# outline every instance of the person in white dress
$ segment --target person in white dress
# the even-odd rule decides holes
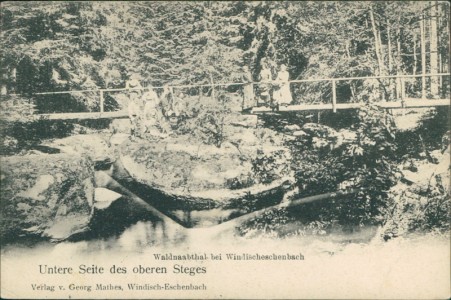
[[[288,73],[286,65],[282,64],[280,67],[280,70],[277,75],[276,80],[278,86],[278,90],[274,91],[274,99],[277,103],[278,105],[282,105],[286,106],[292,103],[292,99],[293,101],[290,89],[289,78],[289,73]]]
[[[247,109],[252,107],[255,105],[255,101],[254,90],[252,82],[252,75],[248,67],[244,65],[243,70],[242,81],[244,82],[243,89],[243,109]]]

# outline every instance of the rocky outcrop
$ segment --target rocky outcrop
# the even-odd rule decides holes
[[[107,134],[83,134],[75,135],[64,138],[47,141],[41,145],[57,149],[58,149],[63,153],[75,155],[83,155],[88,157],[98,165],[110,165],[115,160],[114,147],[111,147],[110,136]]]
[[[423,108],[421,109],[418,108],[414,109],[410,109],[394,110],[393,115],[393,120],[398,131],[411,131],[416,130],[425,119],[433,117],[434,108]]]
[[[0,234],[2,238],[11,239],[26,235],[46,237],[56,240],[61,240],[86,229],[90,220],[93,210],[94,184],[94,170],[91,161],[76,155],[62,154],[36,155],[7,157],[1,159],[1,207]]]
[[[400,176],[402,180],[390,190],[390,200],[386,220],[382,230],[385,239],[398,236],[404,235],[416,230],[422,231],[431,229],[449,231],[449,212],[451,208],[450,191],[450,146],[444,151],[438,150],[432,151],[431,156],[435,161],[426,158],[420,159],[410,159],[400,165]]]
[[[263,164],[264,157],[273,154],[277,157],[273,159],[272,164],[284,165],[287,176],[289,171],[289,151],[282,147],[256,147],[253,158],[253,152],[243,146],[243,152],[232,145],[225,145],[219,148],[209,145],[179,144],[170,142],[162,143],[140,140],[142,141],[128,141],[123,144],[121,150],[121,160],[125,168],[137,178],[140,178],[142,182],[154,187],[168,190],[175,194],[189,193],[193,195],[204,194],[208,190],[237,190],[250,187],[263,181],[254,172],[256,162],[254,160],[260,158]],[[222,193],[210,198],[227,199],[227,195]],[[280,179],[284,177],[282,169],[278,175],[274,174],[273,179]],[[268,171],[275,166],[267,164]]]
[[[442,185],[446,192],[449,193],[449,189],[450,175],[449,171],[450,165],[450,148],[448,147],[446,151],[435,150],[430,153],[431,157],[434,161],[434,164],[425,159],[421,160],[411,160],[402,166],[402,173],[404,181],[410,185],[410,190],[419,194],[426,193],[434,186],[438,184]]]
[[[130,175],[134,179],[145,186],[158,192],[153,196],[156,201],[151,204],[185,224],[194,222],[198,225],[211,225],[261,207],[258,201],[267,201],[266,205],[281,202],[283,195],[283,191],[291,186],[285,182],[291,183],[294,179],[290,166],[291,155],[289,150],[282,146],[282,138],[277,139],[274,132],[270,133],[269,130],[250,128],[245,124],[235,126],[227,125],[227,140],[219,147],[191,142],[181,137],[173,138],[168,138],[163,141],[154,141],[143,140],[127,141],[121,145],[121,165]]]

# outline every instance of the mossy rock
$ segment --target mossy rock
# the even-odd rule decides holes
[[[94,169],[91,160],[78,156],[67,154],[54,154],[52,155],[34,155],[5,157],[1,158],[1,207],[0,234],[2,238],[7,240],[29,235],[38,236],[58,240],[63,240],[75,233],[86,230],[93,211],[94,183]]]

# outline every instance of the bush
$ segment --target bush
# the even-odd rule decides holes
[[[359,122],[355,123],[351,129],[356,132],[357,138],[354,142],[344,143],[337,147],[314,147],[314,135],[291,142],[292,164],[299,193],[296,198],[301,198],[324,193],[350,189],[356,189],[358,193],[339,199],[334,199],[306,204],[301,207],[292,208],[288,211],[279,211],[266,214],[242,225],[240,231],[243,235],[252,230],[264,230],[278,236],[302,232],[321,232],[332,226],[361,226],[367,224],[382,224],[390,188],[396,183],[396,149],[394,124],[384,112],[375,107],[368,106],[359,110]],[[321,137],[332,146],[334,139],[327,136]],[[284,226],[288,222],[298,226]]]
[[[206,96],[186,96],[183,100],[179,100],[182,108],[179,125],[175,131],[179,134],[187,134],[191,135],[196,139],[205,144],[220,147],[226,138],[223,128],[224,124],[224,117],[231,111],[224,105],[218,105],[217,100]]]

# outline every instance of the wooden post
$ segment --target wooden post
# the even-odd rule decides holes
[[[430,14],[430,29],[429,33],[430,57],[429,55],[430,63],[430,73],[435,74],[439,72],[438,63],[438,42],[437,27],[438,3],[435,1],[430,1],[430,7],[431,5]],[[430,92],[433,98],[439,98],[439,84],[437,76],[430,76]]]
[[[405,79],[401,77],[400,79],[401,87],[401,104],[402,108],[405,108],[406,104],[404,98],[405,100]],[[406,110],[404,109],[402,109],[402,116],[405,116]]]
[[[252,107],[254,107],[258,105],[258,102],[256,96],[255,98],[254,85],[253,81],[250,85],[251,88],[250,89],[251,93]]]
[[[402,107],[405,107],[405,80],[402,76],[400,79],[401,87],[401,103]],[[403,117],[405,113],[405,110],[403,110],[402,113]]]
[[[334,80],[332,80],[332,101],[333,111],[335,114],[337,110],[336,107],[337,100],[336,97],[336,81]]]
[[[246,95],[245,92],[245,86],[243,83],[242,88],[242,94],[243,96],[242,101],[242,105],[241,110],[242,112],[245,108]]]
[[[213,78],[210,72],[210,79],[212,91],[211,90],[211,95],[214,100],[215,98],[215,90],[214,85]]]
[[[100,90],[100,112],[103,113],[104,111],[104,97],[103,90]]]
[[[405,79],[403,78],[401,78],[401,100],[402,98],[403,102],[406,97],[406,96],[405,93],[406,95]]]
[[[443,78],[442,76],[438,76],[439,78],[439,93],[440,91],[439,95],[441,99],[443,92]],[[440,52],[439,57],[439,68],[438,73],[442,73],[442,55]]]

